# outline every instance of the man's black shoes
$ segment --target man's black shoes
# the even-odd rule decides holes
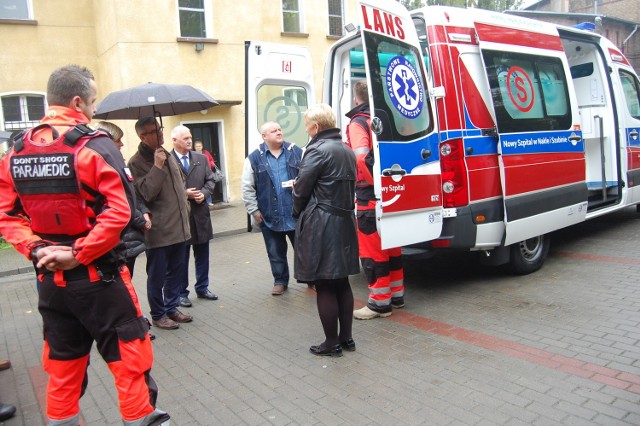
[[[5,404],[0,403],[0,422],[9,419],[15,415],[16,410],[15,406],[11,405]]]
[[[201,299],[212,300],[218,300],[218,296],[210,291],[208,290],[204,291],[206,292],[197,293],[197,297]]]

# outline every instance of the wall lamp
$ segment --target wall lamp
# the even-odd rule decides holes
[[[198,43],[195,43],[195,50],[196,52],[200,52],[204,50],[204,43],[200,42],[196,42]]]
[[[347,33],[350,33],[356,30],[357,29],[355,25],[353,23],[349,23],[343,27]]]

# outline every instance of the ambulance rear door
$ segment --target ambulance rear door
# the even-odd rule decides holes
[[[506,230],[503,244],[508,245],[544,234],[585,220],[587,209],[586,163],[578,110],[569,67],[557,29],[552,25],[510,15],[478,11],[475,26],[491,93],[498,136],[499,163],[504,200]]]
[[[610,48],[609,54],[613,63],[613,79],[620,79],[620,84],[615,86],[614,91],[618,107],[617,111],[619,115],[621,136],[626,145],[627,161],[626,167],[627,173],[627,190],[628,196],[626,204],[640,202],[640,80],[624,56],[620,53]]]
[[[275,121],[280,124],[286,141],[293,143],[301,147],[305,146],[309,139],[304,126],[303,115],[310,105],[315,104],[315,98],[311,57],[307,47],[258,41],[245,41],[246,83],[245,104],[246,118],[246,155],[256,149],[262,141],[259,129],[265,121]]]
[[[432,240],[440,236],[443,216],[441,180],[437,134],[418,37],[410,15],[399,2],[384,0],[359,0],[360,24],[359,33],[343,40],[331,50],[327,64],[325,100],[331,104],[340,116],[344,131],[347,121],[343,115],[353,106],[353,82],[366,77],[368,83],[373,147],[375,156],[374,175],[375,194],[377,199],[376,215],[383,248],[397,247]]]

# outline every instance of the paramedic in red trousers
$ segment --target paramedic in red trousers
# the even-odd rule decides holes
[[[0,162],[0,232],[17,250],[35,263],[40,281],[39,308],[43,321],[44,337],[43,366],[48,375],[46,413],[49,425],[78,425],[80,414],[79,400],[86,388],[89,357],[93,341],[114,376],[122,418],[125,425],[155,425],[169,419],[169,415],[154,408],[158,390],[150,374],[153,358],[148,324],[143,316],[128,271],[122,264],[120,236],[131,219],[135,200],[122,156],[107,134],[93,131],[85,125],[94,116],[97,88],[92,73],[84,67],[69,65],[54,70],[49,79],[47,90],[48,109],[40,125],[16,138],[13,147]]]
[[[277,296],[281,295],[287,290],[290,276],[287,255],[287,237],[294,248],[296,220],[292,216],[292,192],[293,180],[297,177],[302,154],[302,149],[293,144],[285,142],[281,127],[278,123],[271,121],[263,124],[260,130],[264,142],[245,159],[242,178],[242,198],[251,217],[252,226],[261,228],[274,280],[272,295]]]
[[[351,120],[347,128],[347,138],[356,156],[358,175],[356,185],[357,217],[359,249],[361,263],[369,285],[369,296],[367,305],[354,311],[354,318],[364,320],[380,317],[389,317],[392,313],[392,308],[404,308],[404,278],[400,248],[381,250],[381,240],[377,231],[375,211],[376,201],[373,184],[373,172],[374,156],[370,126],[370,115],[367,84],[365,80],[358,80],[354,85],[354,102],[356,106],[345,115]]]
[[[163,148],[163,129],[154,117],[147,117],[136,121],[135,129],[141,141],[137,152],[130,159],[128,164],[134,179],[134,183],[137,193],[144,201],[151,214],[153,225],[149,231],[145,233],[147,285],[147,294],[153,325],[161,329],[170,330],[179,328],[179,323],[191,322],[194,318],[178,310],[179,298],[186,266],[185,255],[188,241],[191,237],[189,223],[189,208],[183,171],[176,158]]]

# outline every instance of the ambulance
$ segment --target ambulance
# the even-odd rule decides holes
[[[430,6],[408,12],[399,2],[384,0],[360,0],[358,27],[331,46],[324,74],[323,102],[332,105],[344,134],[348,121],[344,114],[353,107],[353,82],[364,78],[368,82],[373,144],[376,160],[374,173],[378,226],[384,248],[400,246],[411,249],[479,251],[485,264],[508,264],[515,273],[528,274],[541,268],[549,251],[551,232],[640,202],[640,81],[622,52],[610,41],[593,32],[485,10]]]

